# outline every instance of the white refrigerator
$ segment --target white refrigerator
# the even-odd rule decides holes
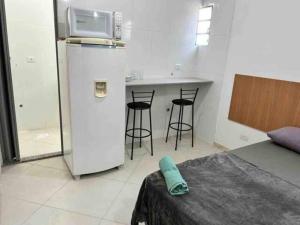
[[[62,124],[64,149],[64,158],[73,176],[77,178],[81,175],[95,173],[111,169],[124,164],[124,160],[125,106],[125,69],[126,49],[112,48],[99,45],[90,45],[68,44],[64,41],[59,41],[58,46],[59,54],[60,82],[60,91],[62,110]]]

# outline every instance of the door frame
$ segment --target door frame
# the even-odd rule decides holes
[[[2,154],[3,162],[5,164],[9,164],[19,162],[21,161],[20,154],[16,114],[15,106],[14,101],[14,95],[12,78],[9,49],[7,27],[6,19],[5,4],[4,0],[0,0],[0,26],[1,30],[0,39],[0,85],[0,146]],[[57,0],[53,0],[54,30],[55,49],[56,53],[57,75],[58,92],[59,116],[59,125],[61,140],[60,139],[61,145],[60,154],[56,154],[52,156],[59,156],[64,154],[63,147],[63,137],[62,116],[62,112],[61,101],[59,72],[58,49],[57,43],[58,35],[57,12]],[[32,161],[33,160],[41,159],[38,157],[33,157]],[[44,157],[47,158],[48,156]],[[1,161],[0,164],[1,167]]]
[[[64,155],[64,150],[63,135],[63,131],[62,112],[62,105],[61,100],[60,81],[59,66],[58,47],[58,40],[59,36],[58,31],[58,21],[57,6],[58,8],[57,0],[53,0],[53,8],[54,22],[55,40],[56,59],[57,69],[57,75],[58,93],[59,112],[60,127],[61,145],[61,155]]]
[[[8,41],[5,12],[5,8],[4,1],[0,1],[0,32],[1,30],[0,39],[1,43],[0,44],[0,83],[0,131],[0,143],[3,161],[4,164],[13,163],[20,160],[19,145],[16,118],[15,109],[12,80],[9,52]]]

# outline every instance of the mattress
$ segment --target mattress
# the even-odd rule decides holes
[[[255,165],[263,170],[267,171],[279,177],[300,187],[300,154],[275,144],[271,141],[267,141],[244,147],[231,151],[230,152],[245,160]]]
[[[279,178],[289,171],[282,172],[274,167],[276,163],[290,170],[296,169],[289,165],[298,157],[285,149],[286,152],[276,146],[266,142],[259,145],[254,148],[248,147],[233,152],[236,154],[228,153],[223,153],[188,161],[178,165],[179,170],[189,186],[190,191],[188,194],[174,197],[168,193],[164,179],[160,171],[154,173],[146,177],[141,188],[133,215],[131,224],[136,225],[140,222],[146,222],[147,225],[251,225],[255,224],[268,225],[300,225],[300,188],[289,181],[285,178]],[[275,175],[253,164],[255,160],[269,170],[276,171]],[[266,145],[270,152],[265,151],[264,156],[259,149]],[[293,181],[297,180],[295,176],[290,176],[287,178]],[[261,154],[250,158],[252,150],[256,154]],[[276,155],[277,160],[271,161],[272,155]],[[245,157],[252,162],[245,161]],[[281,157],[285,163],[280,162]],[[236,155],[242,155],[242,158]],[[259,160],[255,157],[261,157]],[[263,156],[266,158],[264,162]]]

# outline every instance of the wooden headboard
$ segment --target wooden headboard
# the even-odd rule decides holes
[[[262,131],[269,131],[286,126],[293,126],[300,127],[300,83],[296,82],[285,81],[237,74],[235,77],[229,116],[229,120],[237,122]]]

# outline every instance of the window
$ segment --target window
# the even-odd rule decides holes
[[[196,45],[199,46],[207,46],[209,42],[210,31],[211,21],[213,6],[206,6],[208,7],[204,7],[199,10],[198,26],[197,31]]]

